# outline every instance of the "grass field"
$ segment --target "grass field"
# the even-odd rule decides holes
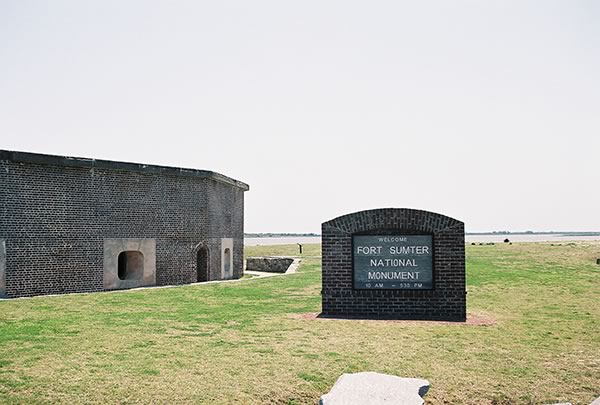
[[[460,403],[493,404],[573,402],[587,404],[600,394],[600,268],[594,261],[600,254],[600,243],[551,244],[522,244],[467,247],[468,313],[495,320],[495,324],[486,326],[423,322],[401,322],[304,319],[300,314],[320,311],[320,246],[305,246],[302,265],[298,274],[268,278],[250,278],[237,282],[121,292],[71,295],[0,301],[0,402],[7,403],[182,403],[315,404],[343,372],[373,371],[427,379],[433,384],[425,399],[429,403]],[[296,245],[247,248],[247,255],[297,254]]]

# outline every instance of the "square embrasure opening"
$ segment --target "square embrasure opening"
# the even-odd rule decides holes
[[[141,251],[122,251],[118,257],[118,278],[121,280],[138,280],[143,278],[144,266],[144,257]]]

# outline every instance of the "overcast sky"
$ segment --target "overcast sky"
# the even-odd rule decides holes
[[[50,1],[0,0],[0,149],[15,150],[213,170],[249,183],[251,190],[246,193],[245,225],[248,232],[319,232],[321,222],[355,211],[383,207],[410,207],[438,212],[465,221],[467,231],[500,230],[600,230],[600,1],[294,1]]]

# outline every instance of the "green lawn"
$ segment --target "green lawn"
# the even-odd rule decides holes
[[[297,274],[267,278],[249,278],[238,282],[107,293],[83,294],[0,301],[0,403],[61,403],[249,403],[314,404],[342,373],[366,370],[427,379],[433,384],[425,399],[431,403],[548,403],[569,401],[586,404],[600,394],[600,268],[594,261],[600,254],[600,242],[555,245],[533,244],[467,246],[468,313],[496,320],[492,326],[441,323],[332,320],[313,320],[299,315],[320,310],[320,246],[304,245],[303,264]],[[297,254],[297,245],[247,248],[247,255]]]

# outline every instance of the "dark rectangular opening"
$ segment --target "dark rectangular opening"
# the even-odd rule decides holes
[[[118,278],[121,280],[135,280],[143,278],[144,258],[142,252],[138,251],[124,251],[119,254],[118,259]]]

